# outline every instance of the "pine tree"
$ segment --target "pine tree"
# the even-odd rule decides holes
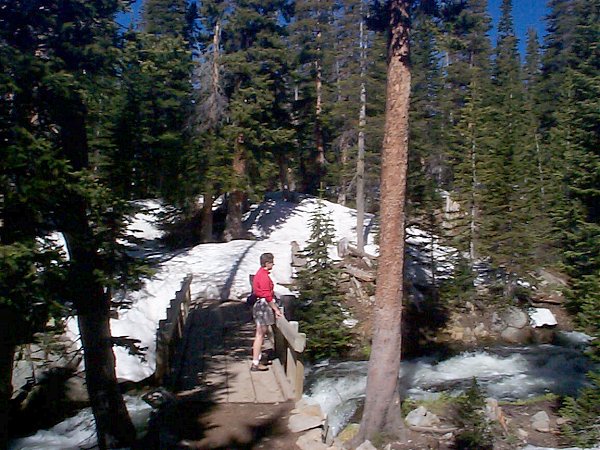
[[[262,1],[241,2],[234,6],[223,30],[223,59],[228,81],[224,89],[228,100],[228,124],[223,130],[229,150],[232,176],[226,188],[228,195],[228,209],[225,233],[228,239],[237,239],[244,235],[241,219],[243,206],[251,184],[259,192],[275,186],[278,175],[274,155],[282,153],[292,140],[293,133],[289,124],[289,110],[285,110],[289,103],[286,98],[287,52],[282,39],[284,30],[279,18],[287,12],[287,1],[274,0],[266,3]]]
[[[328,162],[326,158],[327,148],[329,144],[326,140],[327,131],[326,126],[328,114],[326,100],[328,94],[329,86],[326,81],[330,78],[332,46],[335,41],[332,26],[339,4],[333,0],[310,0],[295,3],[295,20],[289,27],[293,46],[297,59],[294,65],[294,117],[301,118],[297,127],[297,139],[300,153],[298,165],[304,192],[315,194],[326,173]]]
[[[600,80],[599,74],[600,62],[596,39],[599,29],[598,20],[600,12],[597,1],[582,1],[574,5],[578,23],[573,32],[572,53],[569,57],[571,64],[566,68],[562,86],[562,92],[554,121],[556,125],[551,131],[550,137],[554,147],[561,184],[564,188],[564,198],[560,201],[556,210],[557,224],[560,235],[566,269],[571,278],[569,297],[573,308],[578,313],[581,323],[587,325],[587,331],[597,335],[599,328],[592,319],[600,303],[597,287],[600,276],[600,157],[597,151],[600,143],[599,120],[598,114],[599,108]]]
[[[307,261],[306,267],[299,272],[297,282],[300,293],[300,306],[298,314],[302,330],[312,337],[307,343],[307,353],[312,360],[330,357],[341,357],[351,347],[352,335],[350,331],[342,325],[345,317],[342,307],[343,296],[338,286],[339,270],[335,268],[328,252],[333,243],[334,235],[333,223],[325,211],[321,200],[317,200],[317,206],[311,216],[310,223],[311,234],[303,253]]]
[[[36,304],[44,305],[43,299],[70,301],[76,309],[84,352],[87,385],[96,422],[99,447],[128,445],[134,439],[134,430],[117,384],[109,325],[111,287],[115,282],[114,265],[117,247],[113,244],[118,232],[121,210],[112,208],[119,203],[104,186],[99,167],[93,167],[91,162],[103,159],[99,153],[110,146],[90,147],[89,142],[101,143],[104,138],[97,135],[108,127],[103,127],[98,106],[87,102],[89,96],[102,90],[114,64],[110,49],[117,37],[114,22],[118,1],[93,3],[63,2],[59,5],[36,2],[14,2],[2,8],[0,15],[2,22],[3,57],[12,56],[4,61],[10,69],[10,81],[2,86],[9,120],[2,132],[12,139],[4,140],[3,163],[3,210],[2,251],[13,259],[4,273],[14,289],[26,289],[38,296]],[[63,283],[49,289],[30,275],[36,271],[41,273],[57,264],[44,258],[48,252],[37,243],[53,230],[63,231],[69,250],[69,262],[62,260],[65,268]],[[20,214],[33,219],[28,226],[16,232],[19,219],[14,215],[19,204],[27,205]],[[20,302],[20,296],[3,290],[3,299]],[[92,122],[95,126],[93,140],[88,139]],[[27,310],[26,303],[21,303],[21,311]],[[8,355],[3,354],[3,369]],[[20,256],[10,249],[19,249]]]
[[[461,213],[454,222],[450,231],[456,246],[462,251],[467,252],[471,264],[483,255],[481,239],[482,212],[483,206],[482,179],[485,166],[484,159],[489,147],[490,122],[489,99],[491,70],[490,63],[491,48],[487,36],[491,20],[488,14],[486,1],[474,1],[469,3],[457,2],[447,2],[441,11],[445,33],[441,43],[445,53],[444,68],[446,72],[445,82],[441,100],[444,121],[442,125],[442,135],[448,143],[449,160],[452,167],[451,193],[461,206]]]
[[[600,439],[600,374],[591,372],[588,376],[590,382],[589,386],[583,388],[579,393],[577,398],[567,397],[560,411],[561,416],[569,420],[561,427],[562,433],[575,445],[586,448],[596,445]]]

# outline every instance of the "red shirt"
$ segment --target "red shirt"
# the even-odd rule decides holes
[[[274,298],[274,284],[271,279],[267,270],[263,267],[261,267],[254,276],[253,281],[253,291],[255,295],[259,298],[265,298],[267,302],[272,302]]]

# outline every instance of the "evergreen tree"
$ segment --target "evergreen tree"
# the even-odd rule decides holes
[[[227,81],[224,89],[228,102],[228,124],[223,130],[229,152],[231,164],[231,177],[226,187],[228,194],[228,208],[225,234],[227,239],[237,239],[244,235],[241,221],[244,203],[251,184],[259,193],[274,186],[278,175],[274,155],[282,153],[292,140],[293,132],[289,127],[289,111],[285,107],[290,104],[286,100],[287,52],[282,39],[284,28],[280,21],[281,16],[287,14],[287,1],[274,0],[269,2],[259,1],[241,2],[232,6],[231,13],[223,28],[224,65]]]
[[[330,357],[340,357],[351,347],[352,333],[342,325],[345,318],[342,307],[343,296],[338,286],[339,273],[328,254],[329,248],[333,244],[334,234],[333,223],[324,210],[322,201],[318,200],[317,206],[311,217],[310,224],[311,234],[303,253],[307,260],[307,266],[299,272],[297,282],[300,293],[300,306],[298,314],[302,329],[310,338],[307,343],[307,353],[312,360]]]
[[[332,45],[336,40],[332,26],[335,14],[339,6],[335,0],[309,0],[295,3],[295,19],[289,28],[292,36],[292,44],[297,57],[294,67],[294,118],[302,118],[297,122],[296,131],[300,154],[298,163],[303,192],[315,194],[327,170],[326,152],[329,144],[326,140],[327,133],[326,124],[328,114],[326,100],[329,86],[327,82],[332,65],[328,64],[332,59]]]
[[[470,263],[482,256],[480,230],[482,223],[483,196],[482,189],[482,171],[485,167],[484,159],[490,144],[490,124],[489,99],[491,70],[490,63],[491,47],[487,36],[491,20],[487,12],[487,2],[478,0],[470,2],[446,2],[441,11],[444,28],[444,37],[441,43],[445,53],[444,68],[446,74],[441,103],[444,120],[442,124],[443,135],[449,145],[449,158],[452,168],[452,194],[461,206],[461,212],[453,224],[450,232],[459,250],[468,252]]]
[[[562,433],[575,445],[586,448],[596,445],[600,439],[600,374],[596,373],[589,373],[590,385],[582,389],[577,398],[567,397],[560,411],[561,416],[569,420],[561,427]]]
[[[17,291],[25,289],[39,297],[34,304],[43,312],[43,299],[72,302],[77,312],[86,369],[86,381],[96,422],[99,448],[128,445],[134,439],[134,430],[117,384],[109,325],[111,290],[117,276],[114,272],[118,248],[115,244],[122,215],[119,203],[104,186],[101,172],[91,163],[102,159],[101,151],[109,146],[90,147],[90,141],[98,144],[106,139],[97,135],[105,129],[98,105],[87,101],[94,93],[102,91],[114,65],[111,49],[116,37],[114,19],[119,3],[114,1],[92,3],[66,2],[51,5],[46,2],[13,2],[0,10],[3,64],[9,76],[4,79],[2,97],[8,121],[3,123],[2,180],[2,253],[8,256],[2,282],[10,283],[9,290],[2,289],[3,302],[19,321],[35,323],[22,313],[29,309]],[[69,261],[55,255],[60,264],[45,258],[49,253],[38,242],[52,230],[62,231],[67,241]],[[38,277],[32,278],[31,273],[43,273],[63,265],[65,269],[63,283],[50,289]],[[18,214],[34,219],[20,230]],[[9,354],[3,353],[2,367],[7,368],[6,361]],[[30,317],[37,316],[34,309],[28,313]],[[20,303],[16,309],[11,302]]]

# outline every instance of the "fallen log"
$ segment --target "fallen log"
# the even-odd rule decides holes
[[[373,282],[376,280],[376,276],[375,272],[364,270],[356,267],[349,264],[342,265],[343,272],[347,273],[352,276],[361,281],[366,282]]]

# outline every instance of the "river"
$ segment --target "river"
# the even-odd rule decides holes
[[[591,361],[582,353],[589,339],[580,333],[559,333],[556,345],[547,344],[523,346],[498,346],[463,352],[457,355],[443,359],[431,356],[402,361],[400,373],[400,387],[403,397],[418,399],[434,399],[443,392],[456,396],[471,384],[474,377],[485,395],[501,400],[511,400],[524,399],[548,393],[563,395],[574,395],[585,383],[585,375],[593,367]],[[367,361],[335,362],[324,361],[310,368],[307,374],[305,396],[318,402],[328,417],[329,423],[336,434],[344,427],[359,407],[364,397],[366,385]]]

